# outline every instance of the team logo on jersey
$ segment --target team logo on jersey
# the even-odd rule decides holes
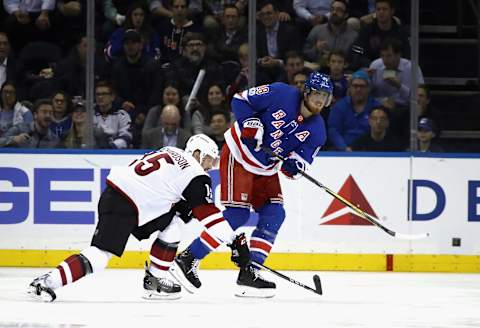
[[[297,138],[298,139],[302,142],[304,142],[310,134],[310,132],[308,131],[304,131],[296,133],[295,134],[295,135]]]
[[[265,94],[269,92],[269,85],[262,85],[260,86],[251,88],[248,90],[248,94],[249,96],[260,95]]]
[[[270,144],[271,148],[276,148],[283,142],[280,140],[276,140]]]
[[[246,193],[241,193],[241,200],[244,201],[248,201],[248,194]]]
[[[348,207],[335,198],[321,217],[320,225],[373,225],[369,221],[359,216]],[[356,205],[365,212],[377,218],[377,216],[356,182],[350,174],[347,179],[340,189],[338,193],[340,195]]]
[[[289,134],[293,133],[298,127],[298,125],[297,121],[293,121],[289,122],[285,127],[284,130]]]
[[[277,148],[272,151],[277,154],[281,154],[284,150],[280,147]]]
[[[277,120],[279,120],[286,116],[286,113],[282,110],[281,109],[277,111],[273,113],[272,112],[272,117],[273,117]]]
[[[277,139],[281,137],[284,133],[280,130],[277,130],[271,133],[270,134],[270,135],[272,138]]]
[[[276,129],[280,129],[285,123],[285,121],[281,120],[277,121],[272,121],[271,123]]]

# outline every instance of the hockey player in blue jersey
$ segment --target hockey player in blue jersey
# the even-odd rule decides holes
[[[221,202],[226,208],[223,214],[234,230],[245,224],[249,217],[251,208],[258,213],[259,221],[250,238],[250,248],[251,260],[263,264],[271,249],[285,217],[281,187],[279,181],[278,170],[292,179],[300,176],[299,171],[307,168],[326,141],[326,131],[325,124],[319,113],[332,102],[333,84],[328,76],[314,71],[306,81],[303,95],[298,89],[283,83],[276,83],[254,87],[235,95],[232,101],[232,109],[237,120],[225,134],[226,143],[222,149],[220,162]],[[204,232],[190,246],[177,256],[170,272],[188,291],[193,292],[201,286],[197,273],[199,261],[211,252],[213,236]],[[251,265],[248,269],[240,270],[237,281],[238,289],[235,295],[246,297],[273,297],[275,290],[275,284],[262,278]],[[283,163],[265,152],[265,147],[287,159]]]

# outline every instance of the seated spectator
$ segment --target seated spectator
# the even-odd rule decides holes
[[[314,26],[326,23],[328,20],[328,14],[331,0],[293,0],[293,7],[298,18],[310,24],[310,26]]]
[[[410,87],[412,79],[411,74],[411,61],[402,57],[402,47],[400,41],[396,39],[386,38],[380,47],[380,57],[372,62],[369,68],[372,80],[372,95],[378,99],[383,105],[391,111],[407,109],[410,101]],[[419,67],[417,79],[418,83],[423,84],[424,82],[423,75]]]
[[[72,128],[70,129],[63,142],[63,146],[66,148],[80,148],[84,149],[88,147],[87,134],[87,123],[86,125],[87,114],[84,102],[79,96],[72,101],[73,105],[72,114]],[[95,148],[94,144],[92,148]]]
[[[439,122],[439,116],[437,111],[433,105],[431,101],[431,96],[430,91],[427,85],[423,84],[419,84],[417,90],[417,114],[420,119],[425,117],[430,119],[434,122]],[[437,136],[440,134],[441,128],[437,123],[435,132]]]
[[[375,11],[376,17],[373,22],[362,27],[357,38],[352,47],[353,52],[351,53],[352,57],[349,61],[351,69],[357,69],[363,67],[367,67],[370,62],[380,57],[380,44],[387,38],[394,38],[400,41],[401,45],[401,52],[406,57],[410,54],[410,49],[408,37],[408,33],[393,19],[395,10],[393,4],[393,0],[376,0],[375,5]]]
[[[327,24],[320,25],[316,25],[309,33],[303,48],[303,53],[308,61],[317,62],[321,64],[325,62],[330,52],[340,50],[347,54],[350,50],[353,43],[359,34],[349,26],[346,21],[348,16],[348,5],[346,0],[336,0],[332,2],[330,9],[330,17]]]
[[[54,13],[54,25],[56,43],[61,46],[63,52],[66,53],[70,48],[76,44],[78,35],[84,34],[86,30],[87,10],[87,0],[56,0],[56,9]],[[98,26],[102,24],[99,18],[104,14],[98,13],[95,18],[95,26]]]
[[[219,62],[230,61],[236,61],[238,50],[241,44],[248,42],[248,38],[247,31],[241,27],[239,22],[240,18],[240,14],[238,8],[232,4],[230,5],[225,5],[221,21],[221,25],[216,32],[209,34],[209,44],[208,55]],[[204,19],[206,20],[208,16]]]
[[[71,101],[70,96],[63,91],[58,91],[52,96],[53,113],[52,122],[50,125],[50,130],[61,140],[64,138],[71,128],[72,124],[72,117],[70,116],[71,108]]]
[[[124,110],[120,108],[114,108],[112,105],[115,96],[111,84],[105,81],[101,81],[96,84],[95,90],[96,104],[94,108],[95,112],[93,119],[93,124],[95,141],[98,148],[106,149],[121,149],[128,148],[132,141],[132,135],[130,131],[131,120],[129,114]]]
[[[1,87],[0,92],[0,137],[8,130],[13,126],[18,125],[23,123],[30,124],[33,120],[33,116],[30,110],[17,100],[17,92],[16,87],[14,83],[10,81],[5,81]]]
[[[191,127],[191,114],[186,112],[182,104],[182,98],[179,91],[176,83],[171,81],[166,83],[162,93],[162,100],[160,104],[154,106],[149,109],[143,126],[142,133],[142,137],[148,130],[157,127],[161,112],[165,105],[174,105],[180,110],[181,120],[180,127],[190,131]]]
[[[19,53],[20,49],[27,43],[35,40],[52,41],[54,35],[51,31],[52,19],[51,15],[55,8],[55,1],[35,0],[26,1],[10,0],[5,0],[3,5],[6,11],[9,15],[6,20],[4,25],[6,30],[9,35],[16,35],[12,40],[12,46],[15,53]]]
[[[153,60],[160,60],[160,38],[157,32],[154,31],[150,23],[150,13],[143,3],[137,2],[130,6],[126,14],[126,18],[123,26],[116,29],[111,36],[105,48],[105,56],[111,61],[120,57],[124,52],[124,46],[125,32],[129,30],[135,30],[140,35],[142,44],[142,54],[146,57]]]
[[[171,19],[163,21],[157,29],[161,42],[161,63],[171,63],[178,58],[182,56],[185,43],[184,38],[188,32],[201,32],[201,26],[188,18],[188,0],[173,0],[172,2]]]
[[[279,12],[277,4],[272,1],[268,0],[258,5],[258,15],[260,19],[260,24],[257,24],[256,40],[257,54],[259,66],[270,77],[270,81],[277,81],[279,72],[282,67],[285,56],[288,51],[299,51],[301,43],[300,35],[296,28],[288,23],[279,21]]]
[[[303,94],[305,90],[305,83],[308,77],[312,72],[311,70],[305,67],[303,69],[293,74],[293,79],[291,85],[295,86],[299,91]]]
[[[226,97],[224,89],[221,85],[217,84],[213,84],[208,87],[206,100],[201,101],[201,102],[194,98],[188,110],[192,116],[192,134],[210,134],[210,128],[209,123],[211,119],[213,111],[218,110],[229,112],[228,106],[226,101]]]
[[[33,110],[34,114],[33,122],[14,125],[8,129],[0,139],[0,147],[36,148],[55,148],[59,146],[60,142],[59,138],[50,131],[49,126],[52,120],[53,112],[53,107],[50,99],[40,99],[35,102]]]
[[[432,119],[426,118],[420,118],[418,125],[418,151],[423,152],[444,152],[442,147],[436,143],[435,139],[436,135],[434,131],[436,130],[435,124]]]
[[[329,53],[327,64],[329,70],[328,75],[329,73],[331,79],[334,86],[332,105],[338,100],[346,96],[348,89],[348,80],[345,74],[345,70],[347,66],[345,54],[340,50],[335,50]]]
[[[353,143],[351,147],[353,151],[401,151],[403,150],[398,140],[389,130],[389,111],[382,107],[375,107],[370,113],[368,121],[370,128],[370,132],[356,139]]]
[[[224,134],[230,127],[231,123],[230,112],[225,111],[221,110],[216,110],[212,112],[212,116],[210,122],[210,132],[209,136],[214,140],[218,147],[220,151],[225,143],[225,139]]]
[[[128,9],[130,5],[131,1],[102,0],[102,7],[105,18],[105,20],[102,27],[102,31],[105,38],[108,39],[115,29],[122,26],[125,22]]]
[[[290,51],[286,53],[286,55],[285,64],[283,68],[283,74],[282,81],[288,84],[293,84],[293,75],[298,72],[304,69],[304,59],[302,55],[298,52],[294,51]]]
[[[335,149],[343,151],[352,151],[351,146],[354,141],[359,137],[369,132],[370,128],[368,122],[368,118],[372,109],[382,105],[370,95],[370,80],[366,72],[360,70],[353,73],[350,82],[349,91],[350,95],[338,100],[332,108],[328,118],[328,133],[329,137],[332,142]]]
[[[168,146],[177,147],[181,149],[185,148],[187,142],[191,135],[191,133],[180,127],[180,113],[178,109],[175,105],[166,105],[162,110],[157,127],[151,129],[145,132],[142,141],[142,148],[147,149],[157,149]]]
[[[13,55],[11,51],[10,42],[8,36],[5,32],[0,32],[0,85],[3,85],[5,81],[10,81],[15,84],[16,88],[17,96],[21,99],[23,99],[25,95],[23,81],[21,72],[23,71],[22,63]]]
[[[197,94],[206,94],[206,87],[214,82],[223,84],[224,78],[222,67],[219,64],[205,57],[206,46],[204,34],[198,33],[187,33],[183,39],[185,48],[183,55],[175,60],[168,71],[166,79],[168,81],[178,81],[180,93],[184,95],[189,95],[200,70],[205,69],[205,74],[203,82]]]

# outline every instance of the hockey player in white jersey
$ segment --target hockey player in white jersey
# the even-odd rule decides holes
[[[51,302],[56,299],[55,289],[74,282],[89,274],[99,272],[105,268],[112,254],[121,257],[131,233],[139,240],[147,238],[154,232],[158,231],[158,235],[152,245],[150,253],[150,266],[146,268],[144,282],[145,298],[175,299],[180,297],[181,286],[169,279],[168,270],[173,262],[180,238],[180,225],[194,217],[205,227],[203,233],[211,242],[211,246],[215,248],[226,242],[232,250],[232,261],[240,267],[249,266],[249,251],[244,235],[237,236],[223,217],[222,213],[213,203],[210,176],[205,172],[211,169],[218,157],[218,148],[213,140],[205,135],[193,135],[187,143],[185,151],[174,147],[167,147],[146,154],[124,167],[113,167],[107,178],[107,187],[101,196],[98,205],[98,223],[91,242],[91,246],[67,258],[51,271],[37,278],[29,285],[28,292],[33,298]]]

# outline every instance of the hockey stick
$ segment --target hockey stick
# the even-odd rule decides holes
[[[379,222],[379,220],[371,215],[365,212],[332,190],[324,185],[320,182],[302,170],[299,170],[299,173],[308,180],[318,186],[332,196],[348,207],[361,217],[365,219],[379,228],[391,236],[396,238],[408,240],[416,240],[425,238],[429,236],[429,233],[413,234],[405,234],[399,233],[389,229]],[[266,153],[279,159],[285,162],[285,158],[280,155],[275,153],[271,149],[262,146],[262,148]]]
[[[323,292],[322,289],[320,278],[317,274],[313,276],[313,280],[315,285],[315,289],[312,288],[279,272],[261,264],[254,261],[251,263],[258,267],[270,272],[288,281],[298,286],[313,292],[321,296]]]

